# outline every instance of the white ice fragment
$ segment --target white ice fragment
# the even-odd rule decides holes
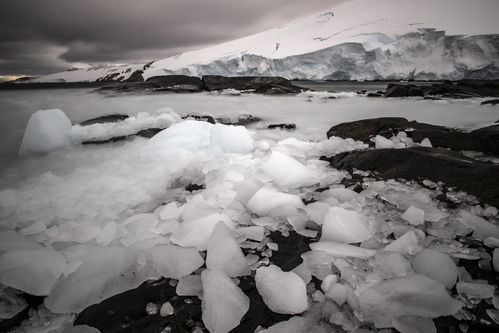
[[[483,240],[484,245],[491,248],[499,248],[499,239],[494,237],[488,237]]]
[[[280,322],[272,326],[267,329],[259,331],[258,333],[302,333],[307,331],[307,321],[304,317],[296,316],[286,321]]]
[[[261,267],[257,269],[255,279],[257,289],[267,306],[274,312],[284,314],[296,314],[304,312],[308,308],[308,304],[306,290],[306,286],[304,282],[298,275],[293,272],[284,272],[277,266],[271,265],[267,267]]]
[[[207,268],[223,270],[229,277],[235,277],[249,275],[251,272],[246,259],[238,243],[235,238],[232,230],[227,227],[224,223],[219,222],[214,228],[209,239],[207,250],[206,264]]]
[[[203,322],[208,330],[212,333],[226,333],[239,325],[240,321],[249,308],[250,300],[234,283],[224,272],[216,269],[206,269],[201,274],[203,288],[202,311],[202,316]]]
[[[246,154],[254,150],[255,144],[250,134],[246,128],[242,126],[236,126],[219,124],[215,124],[211,129],[211,145],[214,146],[220,147],[221,150],[226,153],[233,153]]]
[[[163,317],[169,316],[173,314],[174,314],[174,309],[170,302],[163,303],[160,309],[160,316]]]
[[[203,291],[202,283],[200,275],[190,275],[180,278],[176,287],[176,293],[180,296],[197,296],[201,298]]]
[[[181,223],[175,232],[170,236],[170,240],[174,243],[186,247],[195,247],[200,251],[205,251],[207,248],[209,239],[212,232],[216,225],[220,222],[225,223],[230,229],[234,229],[234,224],[230,218],[225,214],[218,213],[214,213],[191,221],[185,221]]]
[[[491,223],[480,217],[470,213],[462,209],[459,215],[459,221],[466,226],[472,228],[474,231],[472,236],[478,239],[482,240],[486,238],[491,237],[499,238],[499,226],[495,224]]]
[[[394,328],[401,333],[436,333],[437,331],[436,327],[432,319],[418,316],[400,316],[393,318],[392,323]]]
[[[373,272],[378,275],[382,279],[386,279],[404,276],[412,274],[413,270],[410,263],[404,256],[396,252],[380,251],[376,253],[373,264]]]
[[[303,263],[295,267],[292,271],[302,278],[306,285],[307,284],[311,281],[312,277],[311,272],[306,264],[303,261]]]
[[[325,292],[325,296],[328,298],[332,299],[338,306],[342,306],[347,300],[347,296],[348,290],[344,285],[339,283],[336,283],[331,285],[327,291]]]
[[[299,197],[295,195],[280,192],[276,190],[266,186],[264,186],[257,191],[250,199],[247,204],[247,208],[253,213],[259,216],[264,216],[269,214],[271,210],[279,207],[288,206],[299,209],[303,209],[305,207],[303,203]]]
[[[359,299],[360,309],[363,314],[364,319],[373,322],[377,328],[393,327],[392,322],[393,318],[402,316],[411,315],[431,318],[450,315],[454,314],[462,307],[462,303],[450,297],[447,292],[444,285],[423,275],[411,275],[382,281],[370,287],[359,295]]]
[[[273,151],[270,156],[262,165],[262,170],[272,178],[279,186],[289,188],[296,188],[308,186],[315,184],[317,182],[317,178],[315,174],[305,166],[293,158],[287,155],[277,151]]]
[[[130,217],[123,221],[123,224],[128,231],[132,233],[137,233],[144,230],[149,230],[153,228],[158,224],[158,220],[155,214],[149,213],[145,213],[143,214],[138,214]]]
[[[331,206],[325,203],[317,201],[318,202],[311,203],[305,206],[305,210],[309,217],[312,221],[319,225],[322,225],[324,221],[324,217],[325,215],[328,211]]]
[[[40,296],[44,296],[50,293],[60,276],[66,271],[67,258],[59,252],[49,247],[30,250],[17,250],[8,252],[0,256],[0,282],[5,285],[25,292],[32,295]]]
[[[64,112],[58,109],[50,109],[48,110],[41,110],[34,113],[30,118],[27,125],[19,151],[20,156],[27,155],[33,153],[41,154],[71,146],[70,129],[71,131],[71,122],[65,114]]]
[[[96,248],[86,254],[82,251],[81,256],[83,263],[75,272],[63,277],[57,281],[50,294],[44,301],[45,306],[54,313],[76,313],[81,311],[90,305],[98,303],[105,299],[120,293],[137,287],[151,276],[142,272],[143,264],[139,263],[136,252],[129,249],[116,247],[110,248],[100,247],[102,248]]]
[[[268,241],[267,246],[268,248],[273,251],[278,251],[278,245],[277,243],[269,242]]]
[[[364,259],[374,256],[376,252],[375,250],[367,249],[352,245],[331,241],[319,241],[321,242],[311,243],[310,248],[314,251],[323,251],[332,256],[341,258],[344,257],[350,257]]]
[[[432,146],[432,144],[430,140],[428,139],[430,138],[424,138],[421,142],[420,146],[421,145],[423,147],[427,147],[431,148]]]
[[[388,245],[383,249],[387,251],[397,252],[403,254],[411,254],[416,252],[419,248],[417,234],[413,231],[409,231],[404,234]]]
[[[388,149],[395,148],[395,144],[391,140],[379,135],[378,134],[375,138],[375,148],[378,149]]]
[[[316,290],[312,295],[312,300],[315,302],[324,303],[326,299],[324,293],[322,291],[318,290]]]
[[[425,214],[424,210],[411,206],[402,214],[402,218],[408,222],[412,225],[419,225],[424,224],[425,218]]]
[[[186,248],[174,245],[160,245],[150,249],[153,267],[156,272],[163,277],[170,278],[179,279],[184,276],[189,275],[204,264],[204,260],[203,260],[196,248]]]
[[[181,215],[183,206],[178,207],[177,202],[171,202],[161,207],[159,211],[159,216],[161,220],[165,220],[176,219]]]
[[[156,315],[158,312],[158,305],[154,303],[150,302],[146,304],[146,306],[145,310],[148,315]]]
[[[464,294],[466,297],[477,300],[492,298],[494,295],[495,290],[495,286],[486,283],[470,282],[459,282],[456,284],[456,288],[459,294]]]
[[[367,217],[356,212],[339,207],[331,207],[324,216],[324,221],[322,231],[321,241],[333,241],[347,243],[356,243],[361,242],[372,237],[373,233],[369,229],[369,223]]]
[[[265,236],[264,234],[264,230],[265,230],[263,226],[250,226],[248,227],[241,227],[236,229],[236,235],[244,237],[244,238],[253,240],[258,241],[258,242],[263,240]]]
[[[359,194],[354,191],[353,190],[342,187],[337,187],[339,188],[331,188],[328,190],[321,192],[319,199],[323,201],[327,198],[331,197],[336,199],[337,201],[341,203],[350,201],[360,196],[359,195]]]
[[[11,230],[0,231],[0,253],[5,252],[19,250],[33,250],[42,248],[42,245],[23,235],[15,231]]]
[[[330,274],[324,278],[321,284],[321,287],[322,291],[326,293],[332,285],[337,283],[338,281],[338,276],[335,274]]]
[[[416,273],[425,275],[433,279],[442,283],[447,289],[451,289],[455,284],[457,280],[457,269],[456,265],[449,255],[434,250],[424,249],[416,254],[413,260],[413,268]]]

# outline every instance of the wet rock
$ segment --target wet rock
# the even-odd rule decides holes
[[[495,105],[499,104],[499,99],[494,99],[492,100],[488,100],[481,103],[481,105]]]
[[[94,124],[109,123],[117,122],[122,121],[128,118],[129,118],[129,116],[125,114],[110,114],[112,115],[99,116],[101,117],[94,118],[84,121],[79,124],[82,126],[86,126]]]
[[[261,121],[262,119],[258,117],[256,117],[252,115],[246,114],[242,114],[234,119],[232,118],[216,118],[216,121],[225,125],[244,126]]]
[[[146,82],[155,84],[158,88],[156,91],[161,91],[184,92],[198,92],[204,90],[204,86],[203,81],[197,77],[192,76],[180,75],[167,75],[163,76],[154,76],[147,79]]]
[[[277,129],[275,128],[281,129],[292,130],[296,129],[296,124],[286,124],[282,123],[284,124],[271,124],[266,127],[269,129]]]
[[[375,93],[371,93],[373,92],[369,93],[365,96],[368,97],[383,97],[384,95],[385,94]]]
[[[499,206],[499,193],[497,189],[499,185],[499,166],[488,164],[471,159],[459,153],[444,149],[418,147],[403,149],[383,149],[359,151],[339,154],[331,158],[327,159],[333,168],[350,170],[357,169],[365,171],[376,171],[383,179],[401,178],[411,180],[427,179],[436,182],[443,181],[448,186],[452,186],[474,195],[483,202],[495,206]]]
[[[191,113],[192,114],[187,114],[181,117],[183,119],[192,119],[200,121],[204,121],[209,123],[214,124],[216,123],[215,119],[212,116],[208,115],[202,115]]]
[[[399,84],[389,83],[386,89],[385,96],[386,97],[416,97],[414,96],[422,97],[425,95],[425,91],[423,88],[413,85],[409,85]]]
[[[117,142],[124,141],[134,136],[132,135],[128,136],[123,136],[113,137],[109,139],[103,140],[96,140],[82,141],[81,144],[84,145],[98,145],[102,144],[113,143]]]
[[[211,91],[230,89],[243,90],[253,90],[258,93],[275,94],[287,94],[298,93],[302,91],[302,88],[295,86],[288,80],[281,77],[257,76],[228,77],[213,75],[205,75],[202,79],[205,86],[206,90]]]
[[[143,82],[144,80],[143,75],[142,77],[143,71],[144,70],[137,70],[131,74],[129,78],[124,81],[131,82]]]
[[[150,129],[145,129],[138,132],[134,135],[141,137],[147,138],[151,138],[158,133],[164,129],[158,128],[148,128]]]
[[[343,123],[332,127],[327,133],[327,137],[337,136],[345,139],[352,138],[355,140],[367,141],[372,137],[379,134],[379,133],[393,129],[395,133],[399,130],[408,126],[409,122],[408,119],[396,117],[383,117],[381,118],[375,118]]]
[[[189,183],[185,188],[187,191],[192,192],[199,190],[205,189],[205,186],[202,184],[197,184]]]

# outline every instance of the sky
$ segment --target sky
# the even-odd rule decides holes
[[[46,74],[91,64],[141,62],[165,58],[182,52],[207,46],[257,33],[289,22],[295,19],[325,10],[347,0],[142,0],[0,0],[0,79],[10,79],[21,76]]]

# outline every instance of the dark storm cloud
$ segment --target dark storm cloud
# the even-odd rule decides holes
[[[187,50],[240,37],[274,27],[296,18],[328,8],[346,0],[142,0],[0,0],[0,75],[13,74],[41,74],[62,70],[77,62],[88,63],[141,61],[162,58]]]

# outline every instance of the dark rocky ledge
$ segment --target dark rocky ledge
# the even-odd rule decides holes
[[[385,93],[385,97],[426,97],[437,96],[447,98],[458,98],[456,99],[479,97],[499,97],[499,81],[462,80],[464,81],[438,83],[427,86],[421,86],[412,84],[392,83],[388,84]]]

